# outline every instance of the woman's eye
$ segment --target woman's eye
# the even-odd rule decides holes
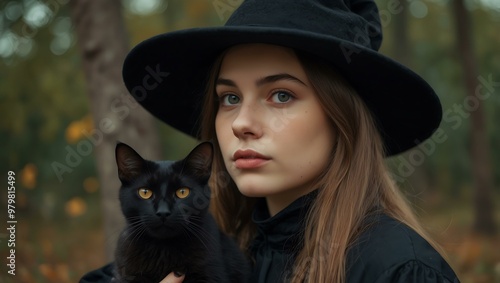
[[[288,102],[293,98],[292,95],[284,91],[276,91],[272,96],[272,101],[275,103],[284,103]]]
[[[225,105],[234,105],[239,103],[240,102],[240,98],[236,95],[232,94],[229,94],[222,97],[222,104]]]

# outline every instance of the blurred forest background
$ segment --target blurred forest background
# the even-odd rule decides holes
[[[116,206],[118,187],[114,157],[114,146],[117,139],[135,146],[146,157],[152,159],[177,159],[185,155],[196,142],[153,119],[128,98],[120,77],[121,63],[127,51],[142,40],[163,32],[192,27],[222,25],[241,0],[108,0],[104,1],[58,0],[2,0],[0,4],[0,151],[1,158],[0,171],[6,180],[9,169],[16,173],[16,276],[7,275],[7,192],[2,188],[0,199],[0,282],[76,282],[83,274],[108,262],[115,238],[120,230],[121,216]],[[381,52],[411,67],[434,87],[443,102],[444,120],[434,137],[414,150],[387,160],[396,180],[433,236],[442,244],[463,282],[500,282],[500,132],[497,125],[500,120],[500,0],[376,0],[379,6],[385,38]]]

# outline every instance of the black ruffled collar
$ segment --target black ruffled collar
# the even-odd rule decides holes
[[[282,273],[293,264],[296,254],[302,247],[305,217],[310,206],[317,194],[317,190],[314,191],[296,200],[284,209],[272,217],[270,217],[266,201],[262,199],[258,201],[253,212],[252,219],[257,226],[257,235],[251,245],[251,251],[255,260],[254,276],[251,282],[282,282]]]
[[[264,242],[274,249],[282,249],[295,243],[288,243],[299,234],[302,234],[304,218],[310,203],[314,195],[308,194],[296,200],[287,207],[272,217],[270,217],[269,211],[265,199],[259,200],[253,212],[252,220],[257,226],[258,232],[255,240],[258,242]]]

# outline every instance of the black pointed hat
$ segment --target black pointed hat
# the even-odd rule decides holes
[[[366,103],[377,121],[378,128],[383,138],[387,155],[397,154],[415,146],[432,135],[439,125],[442,117],[441,105],[433,89],[417,74],[395,61],[377,52],[382,40],[381,26],[377,7],[373,0],[246,0],[235,11],[224,26],[183,30],[162,34],[146,40],[138,45],[128,54],[123,67],[123,78],[128,90],[141,105],[159,119],[187,134],[196,137],[199,127],[200,107],[211,65],[219,54],[233,45],[248,43],[263,43],[283,46],[314,54],[328,62],[346,78]]]

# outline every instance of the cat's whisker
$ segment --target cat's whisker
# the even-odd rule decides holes
[[[184,227],[192,232],[200,241],[206,248],[207,246],[206,242],[208,244],[212,243],[212,245],[217,243],[217,239],[214,238],[212,234],[205,230],[201,225],[191,221],[187,223],[183,222],[183,227]]]
[[[135,229],[139,227],[143,226],[145,225],[141,222],[143,221],[135,221],[137,222],[130,223],[129,226],[131,229],[129,229],[135,231]]]
[[[183,225],[183,227],[188,233],[189,234],[191,234],[195,236],[205,248],[206,249],[208,249],[208,245],[205,243],[203,238],[197,232],[199,231],[196,231],[191,227]],[[190,231],[192,233],[189,233]]]
[[[128,238],[131,238],[130,243],[133,243],[135,239],[141,238],[139,237],[143,235],[146,230],[146,226],[144,225],[143,221],[137,221],[129,225],[129,228],[131,228],[126,231],[130,232],[126,235],[125,241],[126,239],[128,242]]]

